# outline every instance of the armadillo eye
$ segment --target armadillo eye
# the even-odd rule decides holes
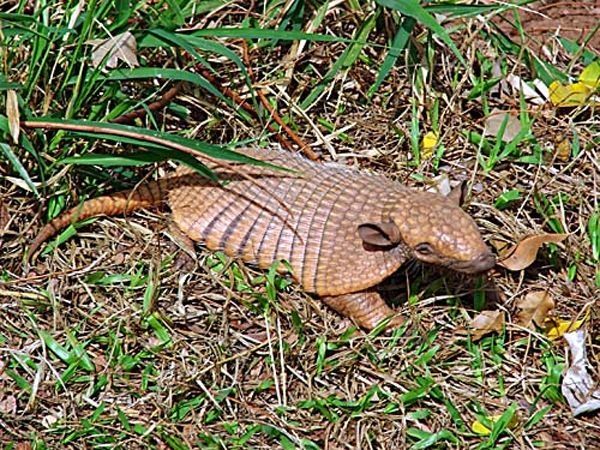
[[[422,244],[418,244],[415,248],[415,251],[423,255],[429,255],[433,253],[434,252],[432,246],[428,243],[420,243]]]

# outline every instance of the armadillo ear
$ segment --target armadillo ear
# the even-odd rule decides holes
[[[358,226],[358,232],[360,237],[364,243],[372,246],[383,247],[389,247],[398,244],[401,240],[400,230],[398,228],[393,222],[383,222],[379,223],[365,223]]]
[[[464,202],[467,192],[467,185],[466,181],[463,181],[458,185],[450,191],[446,197],[458,206],[462,206]]]

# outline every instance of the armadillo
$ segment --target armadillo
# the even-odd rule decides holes
[[[47,239],[69,224],[92,216],[120,214],[166,202],[172,213],[174,223],[193,241],[204,243],[207,248],[264,268],[280,260],[288,260],[293,279],[307,292],[315,294],[334,310],[353,319],[360,327],[371,329],[384,319],[392,317],[389,324],[395,326],[403,322],[377,293],[376,286],[411,258],[468,273],[484,272],[495,264],[495,257],[484,242],[474,221],[453,199],[433,193],[415,190],[382,176],[334,164],[319,164],[282,150],[246,149],[242,153],[254,158],[289,170],[245,164],[211,166],[221,181],[214,182],[183,166],[167,177],[144,184],[132,191],[125,191],[88,200],[51,221],[40,232],[30,247],[30,256]]]

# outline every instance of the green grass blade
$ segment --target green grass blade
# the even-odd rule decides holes
[[[112,71],[106,76],[97,77],[100,80],[105,79],[115,81],[122,81],[136,79],[143,79],[154,78],[184,81],[197,85],[201,87],[225,102],[230,103],[232,102],[227,98],[204,77],[199,74],[178,69],[171,69],[155,67],[142,67],[130,69],[116,69]]]
[[[430,14],[421,6],[417,0],[376,0],[377,3],[388,8],[396,10],[405,16],[412,17],[424,26],[431,30],[435,34],[439,36],[446,44],[456,56],[459,61],[465,66],[468,66],[462,55],[444,28],[436,21],[434,17]]]
[[[426,9],[429,12],[437,14],[446,14],[450,17],[456,18],[465,17],[471,17],[485,14],[502,12],[510,8],[523,6],[538,0],[519,0],[511,3],[502,3],[486,5],[482,4],[478,5],[474,4],[458,4],[447,2],[439,4],[435,4],[427,5]]]
[[[376,80],[369,90],[368,95],[370,98],[376,92],[381,84],[385,79],[405,48],[409,40],[412,31],[416,23],[415,19],[407,16],[402,22],[394,38],[391,46],[378,72]]]
[[[141,151],[139,152],[134,152],[121,155],[99,154],[90,154],[74,157],[67,157],[60,161],[64,164],[89,165],[96,165],[106,167],[133,166],[141,166],[162,161],[165,159],[160,155],[145,151]]]
[[[301,103],[300,106],[303,110],[309,109],[313,102],[316,101],[325,90],[330,87],[332,82],[341,70],[352,66],[359,56],[366,43],[366,39],[376,24],[377,15],[373,13],[357,30],[355,35],[356,39],[353,39],[351,44],[345,50],[340,57],[331,67],[320,82]]]
[[[8,160],[16,171],[25,182],[29,188],[34,194],[38,198],[40,197],[39,193],[32,180],[28,172],[19,159],[12,150],[8,144],[4,143],[0,143],[0,153],[4,155],[5,159]]]
[[[254,28],[249,27],[245,28],[218,28],[195,30],[191,35],[199,37],[225,37],[234,38],[257,39],[295,40],[304,40],[316,42],[351,42],[350,40],[328,35],[312,33],[307,33],[299,31],[288,31],[264,28]]]
[[[178,161],[197,170],[205,176],[205,166],[190,153],[202,153],[212,158],[239,163],[250,164],[282,170],[286,169],[242,154],[216,145],[193,139],[184,138],[176,135],[147,129],[118,124],[79,120],[64,120],[38,118],[28,121],[34,123],[56,124],[56,129],[61,129],[79,133],[86,133],[122,142],[124,138],[143,146],[151,143],[154,152],[160,152],[160,146],[170,149],[164,153],[165,159],[170,159]],[[75,127],[85,127],[85,129],[75,129]]]

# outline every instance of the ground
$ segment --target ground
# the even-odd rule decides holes
[[[563,243],[542,246],[533,265],[514,271],[498,266],[484,276],[468,277],[425,265],[403,269],[386,284],[394,307],[409,319],[403,328],[368,334],[279,276],[274,276],[198,247],[193,258],[171,231],[168,209],[143,211],[84,224],[28,266],[23,252],[49,218],[87,198],[135,186],[141,179],[174,170],[174,161],[132,166],[130,158],[74,162],[73,157],[93,154],[126,155],[137,149],[130,141],[23,127],[14,145],[15,107],[2,105],[0,159],[0,427],[2,448],[382,448],[509,448],[600,449],[600,413],[574,417],[560,392],[561,376],[568,363],[565,341],[519,324],[517,304],[528,294],[542,289],[554,300],[553,318],[569,320],[584,317],[591,377],[600,383],[599,289],[600,285],[599,132],[596,105],[591,97],[566,106],[538,94],[538,103],[511,88],[511,84],[560,81],[566,87],[599,57],[598,2],[531,2],[516,9],[505,3],[475,2],[468,8],[457,2],[428,2],[423,10],[417,2],[189,1],[48,2],[45,9],[34,2],[0,1],[2,53],[0,89],[17,97],[21,121],[36,118],[110,121],[136,110],[132,125],[238,149],[248,145],[279,145],[297,153],[305,143],[320,159],[380,173],[418,189],[433,189],[468,181],[467,210],[498,255],[530,234],[568,233]],[[128,70],[129,57],[116,62],[117,68],[96,68],[90,41],[130,31],[136,39],[139,67]],[[476,339],[465,330],[480,310],[501,311],[507,320],[501,330]],[[513,113],[521,127],[511,139],[484,133],[492,109]],[[489,436],[472,431],[473,421],[504,414]],[[421,143],[428,132],[435,134],[433,151]]]

